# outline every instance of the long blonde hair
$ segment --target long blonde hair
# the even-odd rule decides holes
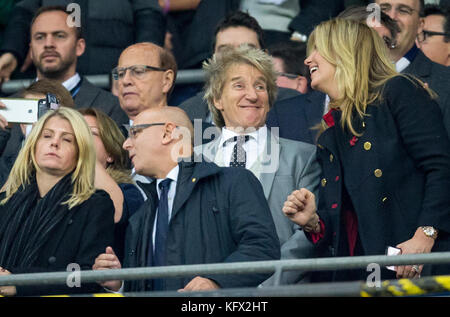
[[[6,192],[6,196],[0,203],[5,204],[16,192],[19,188],[30,184],[31,178],[39,168],[36,161],[35,154],[37,142],[47,121],[51,118],[56,116],[66,120],[70,123],[74,132],[75,136],[77,151],[77,163],[72,175],[73,190],[68,200],[63,203],[68,205],[70,209],[88,199],[95,191],[94,183],[95,167],[96,160],[92,134],[83,117],[78,111],[64,107],[60,107],[57,111],[50,110],[42,117],[38,121],[33,128],[18,156],[13,166],[9,176],[4,186]]]
[[[352,120],[355,112],[362,119],[366,114],[367,106],[380,98],[384,84],[390,79],[399,75],[396,71],[394,65],[389,59],[386,46],[377,32],[362,22],[338,18],[321,23],[315,28],[308,41],[308,55],[314,49],[318,51],[323,58],[336,67],[335,78],[340,95],[339,99],[330,101],[330,108],[340,108],[342,115],[341,125],[355,135],[359,135],[352,125]]]

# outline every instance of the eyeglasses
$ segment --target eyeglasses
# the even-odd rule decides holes
[[[437,32],[433,31],[423,30],[422,32],[418,34],[418,41],[421,42],[426,41],[428,37],[439,35],[442,36],[450,36],[450,33],[441,32]]]
[[[124,125],[128,132],[128,136],[132,139],[135,139],[138,133],[139,134],[143,130],[149,127],[156,126],[165,125],[165,123],[152,123],[148,124],[140,124],[131,126],[129,125]]]
[[[112,75],[114,80],[116,80],[123,79],[126,74],[127,70],[130,70],[130,75],[135,78],[138,79],[142,79],[145,74],[150,70],[155,71],[166,71],[167,69],[145,65],[132,65],[134,66],[124,67],[117,67],[112,70]]]
[[[288,73],[280,72],[276,72],[277,76],[281,76],[286,77],[290,79],[295,79],[299,77],[300,75]]]

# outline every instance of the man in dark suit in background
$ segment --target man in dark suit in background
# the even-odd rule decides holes
[[[77,60],[85,51],[86,44],[81,34],[81,28],[75,27],[70,27],[67,23],[68,14],[63,7],[43,7],[37,11],[32,21],[31,26],[30,53],[37,72],[37,80],[45,78],[59,81],[71,94],[77,108],[95,107],[101,109],[119,125],[127,123],[127,116],[120,107],[118,99],[110,93],[100,88],[96,87],[85,78],[81,77],[76,71]]]
[[[269,53],[271,54],[275,69],[278,73],[277,86],[286,88],[295,89],[302,94],[281,100],[274,104],[267,116],[266,124],[268,128],[279,127],[279,136],[283,138],[315,144],[317,130],[311,129],[319,123],[324,113],[325,99],[325,95],[321,92],[312,90],[310,86],[310,79],[309,70],[304,63],[306,56],[306,44],[293,41],[284,43],[269,48]]]
[[[376,0],[375,2],[380,5],[381,11],[386,13],[398,24],[400,31],[397,35],[397,42],[395,47],[390,50],[391,57],[396,64],[397,71],[407,74],[411,74],[419,78],[437,93],[438,97],[437,101],[443,114],[444,124],[450,137],[450,89],[450,69],[442,65],[435,63],[425,56],[417,47],[415,43],[416,38],[423,31],[423,22],[421,18],[424,8],[424,0]]]

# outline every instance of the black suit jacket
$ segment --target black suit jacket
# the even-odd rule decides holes
[[[77,109],[84,108],[92,107],[100,109],[116,122],[119,126],[123,124],[128,124],[129,122],[128,116],[125,113],[120,106],[118,98],[109,92],[105,90],[95,86],[91,83],[85,78],[83,77],[81,86],[78,92],[74,97],[75,105]]]
[[[269,112],[267,117],[266,124],[268,128],[277,127],[279,128],[279,137],[315,144],[318,130],[310,129],[319,123],[320,123],[324,110],[325,95],[323,93],[316,91],[311,91],[306,94],[283,100],[275,104]]]
[[[402,73],[411,74],[417,77],[427,84],[433,90],[437,93],[438,97],[437,101],[443,114],[444,125],[446,126],[447,132],[450,138],[450,68],[439,64],[432,61],[428,58],[419,50],[415,58],[411,63]]]

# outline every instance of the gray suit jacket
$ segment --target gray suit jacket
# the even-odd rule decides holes
[[[315,256],[315,249],[313,245],[305,236],[303,231],[299,230],[299,227],[289,220],[282,212],[282,208],[287,197],[295,190],[303,187],[313,192],[317,198],[319,179],[321,170],[316,158],[316,147],[310,144],[276,137],[268,131],[266,147],[262,154],[261,165],[264,169],[258,178],[262,185],[264,193],[269,205],[276,229],[281,245],[281,259],[292,259],[309,258]],[[220,137],[213,141],[202,146],[195,147],[194,151],[198,154],[202,154],[205,158],[214,162],[217,153],[219,149]],[[283,272],[281,284],[290,284],[297,283],[305,277],[304,273],[296,271]],[[263,285],[269,285],[272,283],[272,278],[263,283]]]
[[[91,83],[84,77],[81,85],[80,89],[74,98],[75,105],[77,109],[84,108],[93,107],[101,110],[107,114],[111,118],[119,125],[130,123],[128,117],[125,113],[120,106],[118,98],[109,92],[100,88],[95,86]]]
[[[419,49],[419,51],[414,59],[411,63],[402,73],[416,76],[424,82],[428,84],[429,87],[437,93],[438,97],[437,101],[443,114],[444,125],[450,138],[450,68],[439,64],[432,61],[428,58]]]

